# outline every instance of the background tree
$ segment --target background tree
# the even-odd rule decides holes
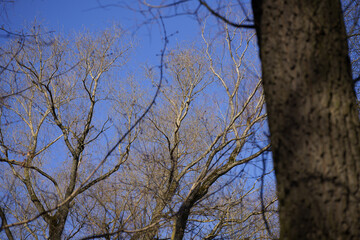
[[[151,100],[151,96],[143,85],[149,84],[137,74],[123,74],[121,68],[127,60],[130,45],[122,43],[123,33],[116,28],[104,32],[97,36],[87,32],[70,39],[52,34],[50,44],[39,28],[34,26],[31,40],[16,55],[4,54],[2,62],[11,62],[3,75],[7,80],[1,83],[3,88],[9,95],[2,104],[0,130],[2,171],[0,176],[1,198],[0,215],[4,232],[9,239],[25,239],[31,237],[35,239],[71,239],[88,238],[125,239],[184,238],[213,239],[218,237],[231,239],[240,234],[245,237],[268,237],[262,215],[264,213],[272,229],[277,229],[275,196],[272,189],[266,190],[264,201],[259,200],[261,176],[258,172],[251,174],[245,170],[252,164],[256,166],[267,158],[263,154],[270,148],[263,133],[265,116],[260,78],[250,72],[245,58],[252,43],[252,36],[241,35],[237,29],[231,30],[225,25],[222,36],[216,41],[209,41],[210,37],[203,33],[204,47],[177,48],[164,53],[166,57],[166,70],[163,76],[168,80],[160,89],[161,93],[157,101],[140,124],[133,128],[135,122]],[[116,153],[104,158],[118,135],[130,132],[118,147]],[[155,78],[158,73],[152,69],[147,69],[148,77],[157,88]],[[15,52],[19,43],[12,41],[5,47],[9,53]],[[20,93],[16,89],[27,89]],[[215,88],[219,95],[214,95]]]
[[[244,67],[245,55],[252,39],[240,35],[237,31],[229,31],[226,27],[225,32],[226,40],[224,46],[227,50],[224,58],[217,58],[221,41],[212,44],[205,42],[206,49],[187,49],[181,48],[171,51],[168,55],[166,63],[168,84],[162,86],[159,102],[151,111],[142,125],[146,131],[139,135],[139,142],[135,143],[136,154],[125,164],[129,169],[121,181],[134,189],[141,198],[135,206],[132,229],[147,229],[133,235],[131,239],[143,239],[166,238],[176,239],[189,238],[210,239],[220,236],[224,238],[232,238],[238,234],[254,236],[246,231],[254,217],[263,212],[256,196],[259,185],[248,180],[243,170],[244,166],[269,148],[261,142],[261,127],[265,117],[263,110],[263,101],[259,80],[246,75]],[[271,209],[274,199],[269,197],[266,202],[266,209]],[[209,95],[214,87],[218,88],[219,97]],[[230,210],[239,209],[239,215],[229,214]],[[235,181],[237,175],[244,180],[241,185]],[[247,201],[252,202],[253,207],[245,208]],[[257,142],[259,146],[250,146],[253,141]]]
[[[98,174],[84,170],[84,166],[96,163],[97,153],[87,149],[94,146],[108,126],[106,122],[96,123],[94,119],[95,106],[103,97],[107,90],[101,87],[100,82],[106,81],[106,73],[117,64],[122,64],[124,55],[128,50],[130,46],[126,45],[119,45],[123,33],[119,30],[105,31],[97,39],[85,34],[78,37],[72,46],[64,39],[54,36],[51,45],[47,45],[41,37],[40,30],[34,26],[32,44],[27,44],[16,54],[11,63],[12,70],[7,69],[6,76],[9,80],[3,84],[3,89],[14,93],[19,85],[28,91],[9,97],[2,106],[1,117],[1,161],[6,163],[13,176],[13,185],[3,185],[2,193],[7,201],[2,202],[3,213],[10,219],[25,223],[24,227],[19,227],[38,237],[43,236],[52,239],[61,239],[75,198],[97,182],[105,179],[119,168],[121,164],[127,157],[127,151],[121,151],[128,148],[133,140],[125,141],[124,149],[120,148],[120,155],[113,161],[117,163]],[[36,212],[41,215],[42,220],[35,220],[39,225],[26,225],[27,220],[33,218]],[[17,43],[13,42],[9,44],[9,52],[17,51]],[[14,238],[20,239],[24,236],[20,229]],[[11,208],[10,200],[16,208]],[[23,213],[16,210],[19,206]],[[89,160],[89,153],[93,159]]]

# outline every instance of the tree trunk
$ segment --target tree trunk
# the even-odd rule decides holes
[[[50,225],[49,226],[49,239],[52,240],[61,240],[61,238],[64,228],[65,224],[54,223]]]
[[[63,233],[66,222],[67,217],[69,212],[69,209],[68,205],[67,205],[60,207],[56,213],[52,218],[51,222],[49,224],[49,239],[52,240],[61,240],[62,234]]]
[[[346,34],[339,0],[253,0],[253,9],[262,65],[263,83],[266,99],[280,208],[281,239],[360,239],[360,125],[348,53]]]
[[[53,224],[49,226],[49,239],[52,240],[61,240],[62,233],[64,228],[64,226],[56,224]]]
[[[182,240],[184,236],[187,223],[190,212],[195,203],[199,198],[200,200],[200,196],[195,196],[197,197],[190,198],[189,200],[187,199],[183,202],[178,211],[175,218],[173,227],[173,231],[172,235],[171,240]]]

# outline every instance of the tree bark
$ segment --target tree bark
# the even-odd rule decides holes
[[[68,204],[65,205],[59,208],[55,215],[53,216],[51,221],[49,224],[49,239],[54,240],[60,240],[62,239],[62,235],[65,227],[67,217],[69,212],[69,208]]]
[[[196,202],[204,196],[207,192],[209,187],[204,187],[200,184],[199,184],[194,191],[192,191],[181,205],[175,217],[173,228],[173,232],[172,235],[171,240],[182,240],[184,237],[186,227],[191,210]]]
[[[273,156],[277,181],[277,186],[280,208],[281,239],[360,239],[360,125],[348,53],[347,41],[340,0],[253,0],[253,9],[262,65],[263,83],[267,106]]]

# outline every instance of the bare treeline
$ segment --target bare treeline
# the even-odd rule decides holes
[[[264,215],[274,234],[278,233],[276,198],[270,166],[261,178],[263,162],[269,160],[265,121],[266,115],[260,77],[256,75],[256,66],[252,64],[248,49],[253,47],[253,36],[224,25],[222,35],[214,40],[203,30],[202,43],[169,49],[164,55],[164,84],[158,86],[159,73],[154,69],[137,66],[138,72],[130,74],[128,64],[133,46],[120,28],[112,28],[99,34],[86,32],[70,37],[47,34],[40,27],[33,27],[25,43],[14,38],[2,47],[1,64],[6,67],[1,71],[0,147],[1,151],[0,198],[1,236],[11,239],[80,239],[85,238],[128,239],[199,239],[270,238],[263,222]],[[156,103],[134,128],[135,123],[147,107],[158,87],[160,92],[156,99]],[[111,147],[129,130],[131,130],[112,153],[106,157]],[[265,177],[263,198],[260,200],[260,186]]]

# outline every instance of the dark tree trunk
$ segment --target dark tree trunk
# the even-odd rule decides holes
[[[49,224],[49,239],[52,240],[61,240],[62,234],[63,233],[66,222],[67,217],[69,212],[69,208],[68,205],[63,205],[65,206],[60,207],[56,213],[52,218],[52,219]]]
[[[49,228],[49,239],[54,240],[61,240],[62,233],[64,228],[64,226],[56,224],[52,225],[50,225]]]
[[[54,223],[50,225],[49,226],[49,239],[52,240],[61,240],[61,238],[64,228],[65,225],[64,224]]]
[[[347,42],[341,7],[339,0],[253,0],[254,15],[262,65],[263,83],[266,99],[272,147],[280,206],[281,239],[360,239],[360,125],[348,53]]]
[[[173,231],[172,235],[171,240],[182,240],[184,237],[186,227],[187,223],[191,210],[193,207],[196,201],[197,201],[203,196],[206,194],[207,190],[203,191],[199,190],[201,189],[200,184],[197,188],[197,190],[192,192],[188,198],[182,203],[176,215],[174,222]]]

